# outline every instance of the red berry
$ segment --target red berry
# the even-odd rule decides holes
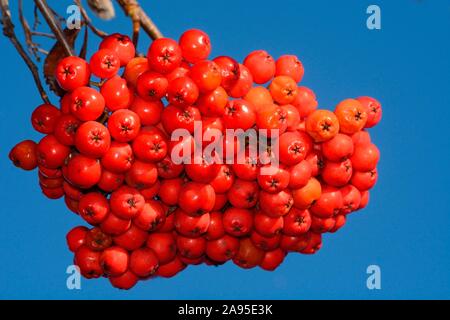
[[[201,215],[205,213],[210,212],[213,208],[215,201],[215,193],[213,188],[211,185],[202,183],[194,182],[187,182],[182,188],[179,195],[178,202],[179,207],[183,210],[188,214],[193,215]]]
[[[55,125],[54,134],[58,141],[64,145],[71,146],[75,144],[75,135],[77,130],[81,123],[81,121],[71,114],[64,114],[60,116]]]
[[[375,144],[370,143],[366,145],[355,145],[354,152],[350,158],[354,171],[361,171],[365,172],[373,170],[376,166],[379,160],[380,154],[378,149]]]
[[[101,227],[102,231],[108,234],[116,236],[123,234],[128,230],[130,229],[131,225],[131,220],[127,219],[122,219],[118,217],[114,214],[113,213],[109,213],[105,220],[100,224],[100,229]]]
[[[251,128],[255,125],[256,119],[256,114],[253,106],[248,102],[244,100],[233,100],[229,101],[225,109],[224,115],[222,117],[225,127],[225,128],[246,130]]]
[[[130,270],[135,274],[140,277],[144,278],[153,275],[159,267],[159,262],[157,257],[155,253],[151,249],[147,248],[140,248],[133,251],[130,256]]]
[[[109,79],[101,86],[100,91],[104,98],[106,107],[111,111],[115,111],[121,109],[126,109],[130,106],[133,99],[133,93],[127,85],[126,80],[117,75]]]
[[[66,176],[67,180],[76,186],[84,189],[88,189],[94,186],[100,181],[102,170],[100,163],[98,160],[84,156],[84,155],[79,154],[71,157],[67,164],[66,172]]]
[[[335,137],[327,141],[322,144],[322,152],[325,157],[329,160],[335,162],[344,160],[352,155],[354,148],[352,138],[344,134],[338,133]]]
[[[266,252],[264,257],[260,265],[261,268],[267,271],[272,271],[276,269],[283,261],[286,255],[284,251],[278,248],[272,251]]]
[[[159,100],[151,101],[147,101],[136,96],[133,101],[130,107],[130,110],[136,113],[138,116],[142,125],[147,126],[155,125],[159,123],[161,118],[161,114],[164,108],[163,103]]]
[[[250,210],[235,208],[229,208],[224,212],[223,217],[223,222],[225,231],[230,235],[235,237],[239,237],[247,235],[250,233],[253,227],[253,215]]]
[[[45,134],[49,134],[54,132],[57,123],[61,114],[60,110],[54,106],[50,104],[42,104],[35,109],[32,114],[31,119],[32,124],[34,129],[39,132]]]
[[[369,128],[373,127],[378,124],[382,117],[382,110],[381,105],[379,101],[373,98],[369,97],[359,97],[355,100],[358,100],[365,109],[367,114],[367,121],[364,127]]]
[[[344,214],[348,214],[356,210],[360,207],[361,201],[361,193],[357,188],[352,185],[348,185],[340,189],[343,199],[343,206],[340,213]]]
[[[329,186],[323,186],[322,189],[322,193],[320,197],[311,207],[311,213],[315,216],[321,218],[329,218],[333,216],[339,212],[343,206],[343,200],[341,192],[336,188]]]
[[[166,278],[169,278],[174,276],[184,269],[186,266],[182,261],[180,258],[176,257],[169,262],[160,266],[157,271],[155,275]]]
[[[142,161],[147,162],[157,162],[162,160],[166,155],[168,151],[167,139],[163,132],[156,127],[147,127],[141,130],[141,131],[134,140],[132,144],[133,151],[136,157]]]
[[[170,233],[151,233],[148,238],[146,244],[147,247],[153,250],[158,259],[160,266],[168,263],[174,259],[176,255],[176,244],[174,236]]]
[[[263,236],[267,237],[271,237],[276,235],[280,233],[283,229],[284,222],[283,221],[283,217],[271,217],[259,211],[259,212],[255,213],[254,218],[254,228],[257,232]]]
[[[147,57],[150,68],[155,71],[159,73],[165,74],[171,72],[176,68],[180,66],[182,59],[182,52],[176,41],[168,38],[160,38],[153,41],[148,50]]]
[[[137,136],[141,127],[140,118],[137,114],[130,110],[122,109],[124,110],[118,110],[112,113],[108,121],[108,128],[111,135],[116,141],[121,142],[128,142],[135,139]]]
[[[128,267],[129,261],[129,255],[126,250],[117,246],[113,246],[108,248],[103,251],[100,257],[100,264],[105,274],[112,276],[118,276],[126,272]]]
[[[117,74],[120,68],[120,62],[119,58],[113,50],[107,49],[100,49],[99,51],[95,52],[92,56],[90,60],[90,69],[94,75],[100,78],[110,78]]]
[[[132,223],[130,227],[124,232],[118,235],[113,238],[115,244],[129,251],[133,251],[143,246],[147,240],[148,234],[147,232],[138,227],[133,223]]]
[[[221,72],[219,66],[213,61],[204,60],[198,62],[193,65],[189,72],[189,77],[194,81],[198,88],[201,93],[207,93],[212,91],[219,87],[221,83],[222,79]]]
[[[210,217],[209,212],[199,216],[193,216],[189,215],[181,209],[176,209],[174,213],[175,216],[174,221],[175,228],[178,233],[184,236],[189,237],[199,237],[207,231],[210,221]]]
[[[63,165],[70,152],[70,148],[62,144],[58,141],[54,135],[47,135],[39,142],[36,149],[37,159],[38,163],[42,166],[51,169],[57,169]]]
[[[148,71],[139,76],[137,80],[136,89],[139,97],[147,101],[158,101],[166,95],[169,83],[165,77],[159,73]]]
[[[293,105],[298,109],[301,118],[306,118],[306,117],[317,109],[318,103],[316,99],[316,97],[313,91],[309,88],[301,86],[297,88],[297,95],[293,101],[290,103]]]
[[[272,56],[267,53],[266,51],[262,50],[256,50],[251,53],[246,57],[244,61],[244,65],[248,68],[253,77],[253,81],[258,84],[262,84],[267,82],[272,79],[275,74],[275,68],[276,70],[275,62]]]
[[[83,226],[79,226],[72,229],[67,233],[66,238],[67,244],[71,252],[76,252],[78,248],[82,246],[83,245],[85,241],[85,237],[89,229]]]
[[[195,238],[185,237],[181,236],[177,236],[176,242],[178,250],[181,256],[191,259],[201,258],[205,252],[206,248],[206,241],[203,237]]]
[[[207,34],[200,30],[196,29],[191,29],[183,33],[179,40],[179,42],[182,53],[184,59],[191,63],[196,63],[197,61],[204,60],[209,56],[211,49],[211,45],[210,40]]]
[[[75,56],[69,56],[59,61],[56,67],[55,74],[56,79],[60,87],[67,91],[72,91],[77,88],[82,87],[88,85],[90,77],[90,71],[88,63],[85,60]]]
[[[228,86],[223,83],[222,82],[222,86],[227,90],[228,95],[234,98],[240,98],[246,95],[250,90],[252,86],[253,80],[252,76],[250,72],[246,66],[239,64],[237,73],[238,75],[238,79]]]
[[[121,66],[125,66],[135,55],[135,48],[131,40],[128,36],[116,33],[114,33],[104,38],[101,43],[99,47],[101,49],[107,49],[111,50],[116,54],[120,61]]]
[[[339,162],[335,162],[327,161],[321,173],[323,181],[327,184],[336,187],[342,187],[349,182],[353,172],[352,165],[351,161],[349,159]]]
[[[81,274],[88,279],[93,278],[98,278],[103,275],[103,271],[100,262],[100,252],[97,252],[89,248],[85,245],[82,245],[76,250],[74,259],[75,263],[80,269]]]
[[[34,170],[38,165],[38,160],[37,145],[34,141],[30,140],[24,140],[16,145],[12,148],[9,154],[9,158],[13,163],[17,167],[21,168],[25,170]]]
[[[162,205],[158,201],[154,200],[148,200],[144,205],[143,209],[135,216],[134,220],[134,224],[143,230],[148,231],[152,231],[165,222],[165,211]]]
[[[102,115],[105,107],[105,100],[103,96],[97,91],[89,87],[79,87],[73,91],[71,95],[70,108],[72,114],[76,116],[79,120],[84,121],[96,120],[98,118]]]
[[[117,142],[113,141],[110,146],[109,150],[104,154],[101,160],[101,164],[105,169],[115,173],[123,173],[129,170],[134,160],[133,153],[131,146],[127,143]]]
[[[221,72],[222,78],[221,86],[227,91],[231,90],[240,77],[240,67],[238,62],[230,57],[224,56],[219,56],[212,60],[219,66]]]
[[[308,210],[301,210],[296,208],[292,208],[288,214],[283,217],[284,222],[283,227],[283,233],[289,236],[299,236],[305,233],[310,230],[311,224],[311,216]]]
[[[224,236],[220,238],[215,240],[207,241],[206,250],[206,255],[211,259],[218,262],[225,262],[233,258],[237,253],[239,249],[239,240],[233,237],[228,235],[224,235]]]
[[[119,276],[110,276],[108,277],[111,284],[115,287],[119,289],[123,289],[126,290],[130,289],[135,286],[139,279],[132,271],[126,271],[126,272],[122,274]]]
[[[143,210],[145,202],[144,197],[140,194],[138,190],[127,186],[123,186],[112,193],[110,199],[110,204],[112,212],[118,217],[124,219],[129,219],[133,218],[139,214]]]
[[[109,212],[109,205],[108,200],[100,193],[96,192],[92,192],[84,195],[80,199],[78,207],[78,211],[81,217],[87,221],[90,225],[95,225],[101,222],[105,219]]]
[[[105,126],[98,122],[94,121],[88,121],[84,123],[77,129],[75,137],[75,145],[80,152],[84,155],[94,158],[99,158],[103,156],[109,149],[111,144],[111,140],[110,131]]]
[[[276,76],[288,76],[295,80],[296,83],[300,82],[303,77],[304,73],[304,69],[302,64],[296,56],[292,55],[284,55],[277,59],[276,64]]]
[[[376,183],[378,178],[378,174],[376,168],[372,170],[367,172],[362,172],[358,171],[354,172],[350,182],[354,186],[360,191],[365,191],[371,189]]]
[[[196,102],[199,95],[199,90],[196,84],[191,78],[187,77],[181,77],[172,81],[169,85],[167,91],[167,98],[170,104],[180,107],[187,107],[192,105]]]

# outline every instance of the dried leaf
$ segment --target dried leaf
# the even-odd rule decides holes
[[[88,4],[91,10],[99,17],[104,20],[109,20],[115,17],[115,12],[113,4],[110,0],[88,0]]]
[[[55,70],[58,63],[61,59],[67,56],[67,55],[62,45],[57,41],[50,51],[45,60],[43,70],[45,79],[47,84],[52,91],[61,97],[65,93],[63,89],[60,88],[55,78]],[[77,37],[79,33],[80,29],[65,29],[64,33],[68,43],[73,49]]]

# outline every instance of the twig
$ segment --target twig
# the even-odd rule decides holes
[[[84,59],[86,58],[88,43],[88,36],[89,34],[88,29],[85,25],[84,30],[84,37],[82,47],[79,53],[79,58],[80,56],[83,60]]]
[[[140,27],[139,6],[137,3],[131,2],[126,9],[128,13],[132,20],[133,31],[132,40],[135,47],[137,47],[139,36]]]
[[[135,10],[138,16],[140,21],[140,25],[149,36],[153,39],[163,38],[163,35],[154,22],[150,18],[142,9],[139,4],[137,0],[116,0],[123,10],[127,16],[130,16],[134,13],[129,11],[131,9]]]
[[[86,24],[91,30],[93,33],[102,38],[106,37],[108,34],[105,32],[97,28],[92,24],[92,20],[89,17],[87,13],[80,0],[74,0],[74,1],[80,9],[80,11]]]
[[[33,13],[34,11],[34,18],[33,29],[35,32],[37,28],[40,23],[38,12],[38,9],[36,5],[34,7]]]
[[[41,53],[47,55],[49,54],[49,51],[46,50],[39,47],[37,47],[37,50]]]
[[[67,55],[72,56],[74,55],[72,48],[67,41],[61,28],[59,24],[56,20],[53,12],[48,6],[45,0],[34,0],[36,5],[39,9],[51,29],[55,35],[57,40],[62,44],[65,51]]]
[[[18,40],[16,35],[14,31],[14,25],[12,22],[9,7],[9,0],[0,0],[0,7],[2,12],[2,16],[3,32],[5,36],[9,38],[11,42],[14,46],[17,51],[27,65],[31,72],[42,99],[46,103],[51,103],[40,79],[37,66],[33,62],[27,54],[25,50],[21,44]]]
[[[41,32],[37,31],[31,31],[31,34],[35,36],[48,37],[46,38],[56,39],[55,35],[50,33]]]
[[[38,54],[39,50],[38,51],[39,45],[33,42],[32,36],[32,32],[29,25],[27,20],[26,19],[23,14],[23,1],[19,0],[18,5],[19,19],[23,29],[25,37],[25,41],[29,51],[35,58],[38,62],[40,62],[40,58]]]

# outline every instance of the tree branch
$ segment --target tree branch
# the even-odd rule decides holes
[[[12,22],[9,7],[9,0],[0,0],[0,8],[2,12],[2,16],[3,32],[5,36],[9,38],[11,42],[30,70],[40,94],[42,99],[46,103],[51,103],[40,79],[37,66],[32,61],[19,41],[14,31],[14,25]]]
[[[65,51],[68,56],[73,56],[74,54],[72,48],[67,41],[61,28],[54,16],[54,13],[49,7],[45,0],[34,0],[36,5],[39,9],[41,13],[44,17],[48,25],[55,35],[57,40],[61,43]]]
[[[80,11],[86,24],[91,30],[93,33],[102,38],[106,37],[108,35],[107,33],[102,31],[97,28],[92,24],[92,20],[89,17],[80,0],[73,0],[80,9]]]
[[[116,0],[123,10],[126,15],[132,17],[133,14],[135,14],[139,17],[140,25],[149,36],[154,40],[163,37],[163,35],[154,22],[150,18],[143,10],[140,6],[137,0]]]
[[[35,58],[38,62],[40,62],[40,58],[38,54],[39,50],[39,45],[34,42],[32,38],[33,34],[27,21],[23,14],[23,0],[19,0],[18,5],[19,16],[19,20],[22,26],[25,38],[25,41],[29,51]]]

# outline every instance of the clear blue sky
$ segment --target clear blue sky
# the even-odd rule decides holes
[[[0,37],[2,52],[0,127],[0,163],[2,170],[0,187],[1,211],[0,236],[0,298],[65,298],[72,299],[117,298],[121,299],[232,298],[296,299],[313,298],[360,298],[364,299],[393,298],[450,298],[450,208],[448,199],[449,183],[450,146],[448,133],[450,113],[450,2],[425,0],[371,1],[247,1],[231,0],[226,3],[213,1],[196,1],[195,6],[184,1],[173,0],[168,3],[164,1],[141,1],[165,35],[177,38],[185,29],[196,27],[205,30],[212,38],[213,56],[226,54],[242,60],[251,50],[265,49],[276,57],[285,53],[297,54],[303,62],[306,72],[302,83],[316,91],[321,108],[333,108],[341,99],[363,95],[376,96],[383,104],[383,121],[371,133],[382,154],[379,169],[379,181],[372,193],[369,208],[350,216],[348,223],[338,234],[326,235],[323,249],[314,256],[290,255],[276,272],[269,273],[258,269],[242,270],[230,264],[220,267],[191,267],[171,280],[159,279],[139,284],[132,291],[124,292],[112,288],[106,280],[83,280],[81,291],[66,290],[66,267],[73,261],[65,243],[65,233],[82,221],[66,209],[62,201],[49,201],[40,194],[36,174],[14,169],[7,158],[8,150],[19,140],[40,137],[32,131],[29,118],[33,108],[41,102],[29,73],[7,40]],[[380,265],[382,273],[382,290],[369,291],[366,287],[366,267],[372,264]],[[381,7],[382,28],[379,32],[366,29],[366,7],[375,3]],[[108,24],[99,24],[108,31],[128,32],[131,26],[118,9],[119,18]],[[140,48],[145,50],[149,42],[143,34]],[[91,49],[97,40],[91,37]]]

